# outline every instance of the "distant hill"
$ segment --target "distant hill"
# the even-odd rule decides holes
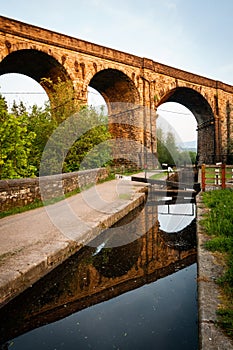
[[[189,141],[181,143],[178,144],[179,149],[185,151],[195,151],[196,153],[197,147],[197,141],[195,140],[193,141]]]

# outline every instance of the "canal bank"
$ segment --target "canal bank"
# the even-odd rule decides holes
[[[61,202],[49,207],[57,208],[63,220],[62,214],[67,210],[67,206],[75,213],[79,212],[79,219],[89,225],[80,225],[79,231],[74,233],[79,235],[79,240],[72,239],[73,232],[70,223],[66,223],[68,229],[68,235],[62,233],[56,225],[60,222],[51,220],[52,212],[42,208],[1,219],[0,236],[0,300],[1,306],[8,302],[72,255],[99,234],[104,229],[110,227],[145,201],[145,184],[123,180],[115,180],[97,185],[97,186],[65,200],[66,206]],[[203,243],[208,238],[200,225],[200,221],[205,211],[200,194],[197,198],[197,227],[198,249],[198,290],[200,350],[226,350],[233,349],[232,343],[216,325],[216,310],[220,301],[220,292],[215,281],[220,275],[223,269],[222,261],[216,256],[203,249]]]
[[[229,350],[233,349],[233,343],[217,325],[217,317],[216,312],[221,302],[221,291],[216,282],[223,273],[225,264],[223,259],[220,254],[207,251],[204,247],[204,243],[211,238],[206,233],[203,227],[200,223],[208,209],[204,206],[201,193],[196,197],[197,207],[197,243],[198,279],[197,281],[198,291],[199,321],[199,350]]]
[[[0,305],[2,306],[26,289],[87,244],[97,236],[103,230],[110,227],[145,201],[146,196],[145,191],[146,185],[141,183],[136,182],[117,180],[113,180],[95,186],[72,197],[52,205],[8,217],[1,219],[0,234]]]

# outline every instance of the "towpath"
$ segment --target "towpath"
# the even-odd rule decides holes
[[[83,246],[87,244],[104,229],[111,226],[143,202],[146,194],[142,191],[146,184],[117,179],[100,184],[62,201],[55,204],[0,219],[0,306],[7,302],[34,283],[51,270],[77,251]]]

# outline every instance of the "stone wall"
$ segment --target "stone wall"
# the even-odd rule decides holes
[[[43,196],[46,196],[46,191],[49,198],[55,198],[61,195],[61,192],[68,193],[73,191],[98,182],[98,181],[106,179],[108,175],[108,170],[105,168],[100,168],[98,169],[94,169],[70,173],[67,173],[39,178],[9,179],[11,180],[0,180],[0,206],[1,204],[0,212],[9,210],[15,207],[21,207],[31,203],[37,199],[41,200],[41,186],[43,186]]]

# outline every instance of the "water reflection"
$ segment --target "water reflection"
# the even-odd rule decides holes
[[[174,318],[186,313],[190,307],[193,314],[192,328],[196,321],[195,300],[192,301],[192,307],[188,306],[188,299],[190,284],[185,287],[184,279],[192,279],[192,290],[195,295],[195,283],[196,239],[196,231],[195,218],[185,230],[181,230],[175,234],[170,234],[160,229],[157,215],[157,207],[148,207],[144,214],[144,219],[136,224],[141,226],[142,233],[146,226],[150,227],[150,219],[157,223],[145,234],[134,240],[129,244],[111,248],[103,248],[105,240],[122,241],[123,236],[135,233],[135,211],[118,224],[118,230],[113,232],[115,237],[109,236],[109,230],[104,231],[95,241],[93,246],[85,247],[72,257],[10,303],[0,310],[0,336],[2,349],[30,349],[89,349],[136,349],[147,348],[144,343],[139,346],[143,334],[150,329],[147,340],[151,338],[153,342],[164,337],[164,330],[172,329],[171,319],[163,319],[163,306],[170,302],[169,311],[174,309],[176,314],[168,316]],[[132,222],[131,232],[125,232],[125,222],[128,226]],[[176,276],[176,281],[170,291],[172,276]],[[188,329],[187,334],[190,330],[189,321],[184,317]],[[114,321],[116,332],[110,333],[110,325],[114,328]],[[184,340],[180,339],[178,349],[186,349],[180,345]],[[182,309],[180,302],[184,303],[186,309]],[[56,342],[51,341],[56,333]],[[164,350],[169,349],[168,345],[163,347]],[[100,341],[100,334],[105,338]],[[108,329],[109,335],[103,330]],[[45,343],[41,343],[43,338]],[[156,321],[157,325],[152,324]]]
[[[160,229],[167,232],[174,232],[179,231],[187,227],[193,220],[196,214],[195,211],[196,211],[196,207],[194,203],[190,203],[186,204],[180,203],[182,204],[175,204],[159,205],[158,208],[158,218],[160,225]]]

